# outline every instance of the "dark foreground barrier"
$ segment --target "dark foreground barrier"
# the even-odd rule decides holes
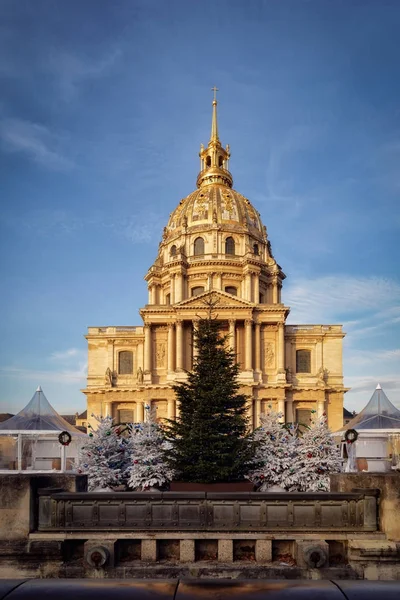
[[[322,580],[318,581],[258,580],[131,580],[106,580],[102,579],[68,580],[0,580],[0,600],[36,600],[40,599],[73,600],[197,600],[203,599],[234,600],[315,600],[376,600],[379,594],[387,600],[397,600],[400,596],[400,582],[378,581],[336,581]]]
[[[319,492],[315,493],[245,493],[165,492],[151,493],[135,492],[101,493],[97,492],[75,493],[60,492],[53,489],[41,489],[39,493],[39,508],[38,531],[44,531],[136,531],[144,530],[185,531],[333,531],[371,532],[378,530],[377,502],[379,491],[374,489],[359,489],[344,493]]]

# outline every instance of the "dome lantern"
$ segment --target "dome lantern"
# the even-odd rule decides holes
[[[214,93],[214,98],[212,104],[212,122],[210,139],[207,147],[201,146],[199,155],[200,157],[200,172],[197,178],[197,187],[200,188],[212,184],[221,184],[226,186],[232,188],[233,184],[233,179],[231,174],[228,169],[230,156],[229,145],[224,149],[220,141],[218,131],[216,92],[219,90],[214,86],[212,89]]]

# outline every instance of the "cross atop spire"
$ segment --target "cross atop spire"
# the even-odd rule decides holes
[[[217,119],[217,103],[216,94],[218,90],[215,85],[213,88],[211,88],[214,93],[214,98],[212,103],[213,107],[212,114],[212,124],[210,142],[219,142],[218,128]]]

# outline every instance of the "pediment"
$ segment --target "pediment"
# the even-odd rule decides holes
[[[215,309],[228,307],[237,308],[252,308],[254,304],[250,302],[232,295],[226,292],[218,290],[211,290],[213,291],[208,291],[180,302],[176,304],[176,307],[189,308],[195,307],[198,309],[205,308],[205,302],[212,300],[216,305]]]

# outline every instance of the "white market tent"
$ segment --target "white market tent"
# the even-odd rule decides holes
[[[86,436],[60,416],[50,404],[39,386],[27,406],[14,416],[0,424],[0,471],[25,472],[70,471],[75,469],[75,465],[77,461],[79,449]],[[65,446],[59,442],[59,435],[63,432],[67,432],[66,439],[71,435],[71,442]]]
[[[366,459],[368,466],[368,471],[383,471],[391,468],[398,468],[400,456],[400,411],[390,401],[384,392],[379,383],[365,408],[340,430],[333,435],[344,435],[347,430],[352,429],[356,430],[358,434],[356,445],[357,457]]]

